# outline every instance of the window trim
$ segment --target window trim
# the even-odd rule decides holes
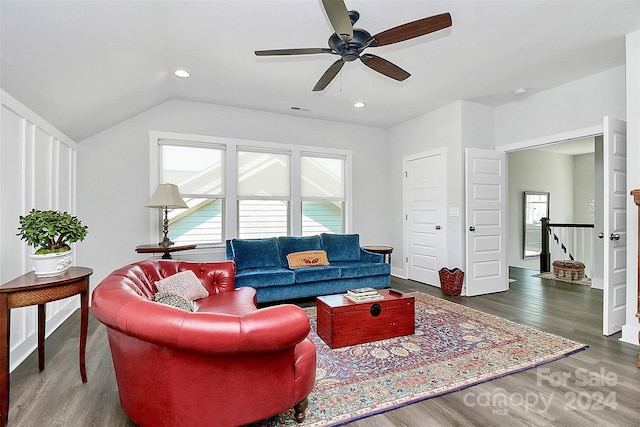
[[[223,177],[224,193],[224,212],[223,233],[226,239],[236,238],[238,231],[238,218],[237,201],[240,199],[237,194],[237,151],[249,149],[254,151],[271,150],[275,153],[289,152],[291,156],[290,175],[291,194],[289,202],[290,228],[289,235],[294,236],[301,236],[302,230],[302,204],[300,176],[301,176],[300,163],[302,155],[308,156],[334,158],[341,158],[345,160],[344,229],[345,234],[352,232],[352,213],[353,209],[352,188],[352,161],[353,151],[326,147],[265,142],[261,141],[161,131],[152,131],[148,132],[149,138],[150,178],[149,185],[149,198],[153,193],[159,183],[160,172],[159,155],[159,146],[160,140],[169,140],[183,142],[188,145],[192,142],[196,145],[215,148],[223,147],[224,155],[225,172]],[[161,236],[161,216],[153,209],[149,209],[149,242],[157,241]],[[202,247],[219,247],[224,246],[224,241],[222,244],[202,245]]]

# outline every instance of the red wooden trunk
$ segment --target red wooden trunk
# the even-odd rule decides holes
[[[384,296],[384,299],[369,302],[355,303],[349,300],[342,295],[330,295],[317,298],[317,334],[332,348],[337,348],[401,336],[413,334],[415,330],[414,297],[389,294],[388,290],[380,290],[379,293]]]

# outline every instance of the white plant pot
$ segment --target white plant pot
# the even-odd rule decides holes
[[[60,275],[67,271],[72,262],[72,250],[64,252],[39,255],[33,254],[31,258],[34,274],[39,277],[50,277]]]

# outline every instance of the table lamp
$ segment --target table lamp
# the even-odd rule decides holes
[[[145,205],[145,207],[154,208],[164,208],[163,232],[164,236],[162,241],[158,243],[160,246],[165,247],[172,245],[173,243],[168,237],[168,225],[169,227],[168,212],[168,208],[188,208],[188,205],[184,201],[176,185],[166,183],[168,184],[160,184],[151,198]]]

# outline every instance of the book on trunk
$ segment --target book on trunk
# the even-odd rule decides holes
[[[350,301],[358,303],[372,301],[384,299],[384,296],[377,293],[376,294],[361,296],[356,296],[348,294],[345,295],[345,298],[349,299]]]
[[[376,289],[369,287],[365,287],[361,288],[351,289],[347,291],[347,295],[349,295],[359,297],[374,295],[378,295],[378,291]]]

